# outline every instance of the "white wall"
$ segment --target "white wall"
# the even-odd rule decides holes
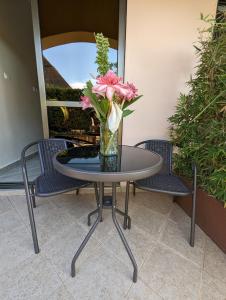
[[[1,0],[0,3],[0,168],[5,166],[19,159],[22,148],[28,143],[42,137],[42,127],[40,109],[40,102],[37,90],[37,81],[32,28],[30,6],[30,1],[26,0],[17,1],[11,0]],[[7,75],[9,79],[4,79],[4,71]],[[37,91],[32,91],[34,87]]]
[[[179,93],[186,91],[185,82],[189,80],[190,74],[194,71],[195,59],[193,44],[197,39],[197,28],[203,25],[200,19],[200,13],[215,15],[216,10],[217,0],[128,0],[127,9],[126,55],[125,70],[125,77],[126,81],[134,82],[138,88],[140,93],[144,95],[137,103],[133,105],[134,113],[128,117],[124,119],[123,134],[123,143],[132,145],[139,141],[151,138],[167,138],[169,124],[167,118],[173,114]]]

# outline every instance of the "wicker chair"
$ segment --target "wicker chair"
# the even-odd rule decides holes
[[[68,140],[62,139],[44,139],[30,144],[25,147],[22,152],[21,157],[22,170],[27,203],[30,222],[35,254],[40,252],[37,235],[35,222],[34,217],[33,208],[36,207],[35,200],[35,196],[42,197],[47,197],[74,190],[78,190],[83,187],[84,187],[91,183],[84,181],[75,179],[65,176],[61,174],[55,170],[53,165],[52,160],[53,155],[62,150],[67,149],[68,144],[72,145],[72,142]],[[30,149],[36,145],[38,152],[40,161],[41,171],[41,175],[36,178],[34,182],[29,182],[27,171],[26,162],[26,152]]]
[[[134,145],[148,150],[153,151],[159,154],[163,157],[164,161],[163,167],[159,173],[151,177],[140,180],[133,183],[133,192],[135,196],[135,189],[138,188],[145,190],[170,194],[174,196],[179,196],[192,195],[192,210],[191,223],[190,240],[190,244],[193,248],[195,237],[195,224],[196,202],[196,173],[197,173],[195,164],[192,164],[193,172],[193,186],[191,189],[185,185],[181,179],[177,176],[173,174],[172,167],[172,145],[169,141],[163,140],[147,140]]]

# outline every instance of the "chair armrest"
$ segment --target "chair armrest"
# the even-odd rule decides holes
[[[29,182],[28,178],[26,162],[27,162],[26,158],[26,154],[27,150],[34,146],[38,144],[38,141],[34,142],[33,142],[29,144],[25,147],[24,148],[21,153],[21,162],[22,172],[25,188],[26,190],[29,186]]]

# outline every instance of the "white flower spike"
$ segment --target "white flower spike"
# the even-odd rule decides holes
[[[115,132],[118,128],[122,118],[122,111],[118,105],[118,104],[112,101],[111,110],[110,114],[108,118],[108,126],[110,131],[114,134]]]

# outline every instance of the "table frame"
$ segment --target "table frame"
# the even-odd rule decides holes
[[[98,200],[97,207],[98,205],[97,212],[97,218],[77,251],[74,256],[72,260],[71,267],[71,277],[75,277],[76,272],[75,271],[75,264],[79,256],[94,232],[97,226],[102,220],[103,201],[104,191],[104,184],[105,183],[102,182],[98,183],[99,187],[99,191],[98,196],[96,193],[96,197]],[[116,216],[117,209],[116,204],[116,191],[117,183],[113,182],[112,183],[112,219],[115,226],[128,255],[132,263],[134,269],[133,274],[133,282],[137,282],[137,278],[138,270],[136,261],[126,239],[118,222]],[[126,224],[125,223],[128,219],[128,215],[124,214],[124,225]],[[128,201],[125,202],[125,208],[127,205],[127,213],[128,211]],[[129,184],[127,184],[127,189],[129,188]],[[97,185],[97,182],[93,184]]]
[[[104,182],[108,182],[112,184],[112,219],[115,226],[123,244],[133,266],[133,282],[137,281],[138,270],[136,261],[120,226],[118,222],[116,217],[116,213],[119,213],[124,216],[124,221],[123,225],[124,229],[131,227],[131,221],[128,215],[129,180],[137,180],[145,178],[153,175],[157,173],[161,169],[163,161],[162,157],[159,154],[155,153],[154,154],[159,157],[159,161],[155,165],[141,169],[130,171],[118,172],[103,172],[103,173],[95,171],[90,173],[85,170],[78,169],[76,170],[69,166],[62,165],[56,158],[57,154],[53,157],[53,164],[57,171],[65,175],[70,177],[89,181],[93,181],[97,188],[97,184],[100,192],[96,192],[97,205],[97,209],[92,212],[88,215],[88,225],[90,225],[90,218],[93,214],[97,213],[97,218],[75,254],[71,263],[71,276],[74,277],[76,273],[75,268],[76,261],[100,222],[102,221],[103,200],[104,194]],[[125,207],[125,212],[120,211],[116,206],[116,191],[117,183],[123,181],[127,181]],[[141,149],[139,150],[151,152],[149,150]],[[131,146],[125,146],[128,147],[133,147]]]

